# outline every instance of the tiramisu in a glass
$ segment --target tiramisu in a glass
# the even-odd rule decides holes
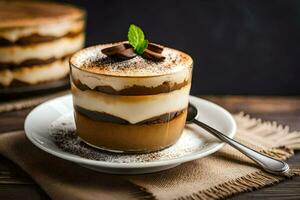
[[[149,152],[163,149],[175,143],[179,138],[185,125],[191,80],[193,60],[190,56],[180,51],[171,48],[163,47],[161,54],[165,59],[161,61],[157,61],[138,56],[125,60],[112,58],[102,53],[103,49],[126,43],[117,43],[94,46],[84,49],[73,55],[70,61],[71,69],[71,83],[75,113],[76,130],[81,139],[87,143],[98,148],[111,151],[122,152]]]

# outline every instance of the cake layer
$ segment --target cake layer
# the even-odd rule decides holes
[[[36,26],[48,24],[54,24],[68,21],[72,21],[83,18],[85,14],[84,11],[74,6],[66,4],[60,4],[55,2],[39,1],[31,1],[25,0],[27,1],[0,1],[0,28],[12,28],[21,27]]]
[[[102,112],[92,111],[86,109],[79,106],[74,106],[74,109],[82,115],[83,115],[93,120],[107,122],[115,123],[120,124],[130,124],[129,122],[121,118]],[[169,113],[166,113],[162,115],[153,117],[140,122],[137,124],[151,124],[164,123],[169,121],[176,117],[185,111],[186,109],[182,110]]]
[[[44,65],[40,65],[29,67],[24,67],[13,70],[7,70],[9,69],[1,70],[0,71],[0,84],[4,86],[8,86],[15,80],[29,84],[36,84],[36,83],[48,81],[60,79],[68,75],[69,70],[68,59],[69,58],[64,58],[66,59],[58,60],[50,64]]]
[[[26,60],[33,59],[40,59],[45,60],[53,57],[60,58],[66,55],[72,54],[83,46],[84,42],[84,33],[72,38],[66,37],[61,38],[51,42],[41,43],[32,45],[22,46],[0,47],[0,63],[10,63],[19,64]]]
[[[72,79],[77,86],[82,89],[84,88],[79,86],[81,82],[81,86],[85,86],[87,90],[88,89],[101,91],[106,93],[115,94],[125,94],[129,95],[142,94],[154,94],[164,92],[169,92],[175,89],[178,89],[190,83],[191,81],[191,68],[187,68],[175,73],[170,74],[161,76],[145,77],[130,77],[110,76],[95,74],[90,72],[84,71],[75,67],[72,67],[71,70]]]
[[[187,112],[186,111],[176,117],[170,121],[165,123],[152,124],[148,124],[126,125],[107,122],[97,121],[92,120],[86,117],[75,111],[76,132],[79,136],[82,139],[89,144],[103,149],[116,151],[135,152],[149,152],[163,149],[175,143],[179,138],[182,132],[185,125],[186,116]]]
[[[4,38],[1,38],[0,36],[0,47],[15,46],[25,46],[39,43],[48,42],[59,39],[63,37],[65,37],[72,38],[77,36],[83,32],[81,31],[77,32],[70,32],[60,37],[52,36],[41,36],[43,35],[34,34],[27,36],[21,37],[17,40],[13,42],[10,41]]]
[[[28,40],[29,37],[30,39],[33,35],[37,35],[41,38],[44,37],[59,38],[71,33],[78,33],[83,31],[84,27],[84,22],[81,18],[80,20],[66,21],[64,21],[56,23],[45,24],[36,26],[29,26],[13,28],[6,28],[0,29],[0,47],[1,45],[1,38],[7,42],[8,43],[12,43],[21,44],[25,43],[28,44],[28,42],[24,42],[24,40]]]
[[[2,89],[19,88],[24,88],[29,86],[33,86],[32,84],[23,82],[18,80],[14,79],[10,84],[9,86],[5,86],[0,83],[0,90]],[[52,85],[52,80],[48,81],[44,81],[34,84],[34,86],[38,86],[33,88],[43,88],[44,86],[47,87],[46,84],[48,84]],[[60,79],[55,80],[54,86],[61,83],[62,85],[62,83],[66,83],[68,79],[68,76],[66,76]]]
[[[160,54],[166,58],[162,61],[156,61],[145,59],[140,56],[125,60],[118,60],[108,57],[102,53],[102,49],[116,45],[120,44],[122,43],[115,43],[113,44],[99,45],[87,48],[80,51],[75,54],[72,57],[70,61],[76,67],[81,69],[81,70],[93,73],[112,76],[127,77],[145,77],[167,75],[176,73],[187,69],[191,69],[193,64],[192,58],[188,55],[180,51],[171,48],[163,47],[163,51]]]
[[[54,57],[44,60],[38,59],[32,59],[26,60],[18,64],[8,63],[0,63],[0,70],[8,69],[12,70],[24,67],[28,67],[38,65],[46,65],[54,62],[58,60],[63,60],[70,57],[72,55],[67,55],[60,58],[58,58],[58,59]]]
[[[153,95],[129,96],[109,95],[104,93],[92,91],[88,90],[84,91],[79,90],[74,84],[71,84],[72,88],[73,97],[73,101],[75,106],[79,106],[87,110],[100,112],[109,114],[114,116],[125,120],[133,124],[141,122],[148,119],[168,113],[174,112],[185,109],[188,104],[189,96],[190,84],[187,85],[178,90],[173,91],[168,93],[164,93]]]

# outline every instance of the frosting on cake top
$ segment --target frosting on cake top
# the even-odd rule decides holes
[[[29,26],[34,26],[70,20],[74,20],[84,17],[84,11],[74,6],[66,4],[53,3],[49,2],[27,1],[0,1],[0,28],[11,28]]]
[[[163,48],[162,55],[166,58],[162,61],[154,61],[146,59],[140,56],[125,60],[114,59],[107,56],[101,52],[102,49],[121,43],[114,43],[112,44],[96,45],[82,50],[74,54],[71,59],[71,63],[76,67],[88,72],[99,74],[124,77],[125,76],[131,77],[156,76],[170,74],[178,72],[184,69],[192,68],[193,59],[188,55],[180,51],[166,47]]]

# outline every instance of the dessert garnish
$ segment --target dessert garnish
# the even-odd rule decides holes
[[[102,53],[108,56],[109,57],[114,57],[122,59],[130,59],[134,57],[139,55],[146,59],[148,59],[154,61],[161,61],[165,59],[166,58],[162,55],[163,47],[152,43],[149,43],[149,41],[145,39],[145,36],[141,28],[133,24],[131,24],[128,31],[128,42],[116,45],[106,48],[102,49]]]

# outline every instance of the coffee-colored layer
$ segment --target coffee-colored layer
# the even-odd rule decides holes
[[[88,110],[79,106],[76,106],[75,104],[74,108],[76,111],[85,116],[93,120],[98,121],[108,122],[120,124],[132,124],[126,120],[116,116],[114,116],[110,114],[102,112]],[[169,113],[168,113],[150,118],[142,121],[136,124],[151,124],[164,123],[169,121],[173,119],[185,111],[186,109],[178,111]]]
[[[186,116],[187,112],[185,111],[170,121],[165,123],[153,124],[148,124],[126,125],[107,122],[99,121],[92,120],[86,117],[75,111],[75,115],[76,129],[78,136],[89,144],[103,149],[116,151],[133,152],[148,152],[160,150],[169,146],[175,143],[179,138],[183,130],[185,124]]]
[[[176,90],[180,89],[190,83],[186,80],[185,80],[181,83],[164,82],[160,85],[155,87],[149,87],[137,85],[130,86],[130,87],[119,90],[116,90],[110,86],[106,85],[100,86],[96,86],[96,87],[92,89],[90,88],[79,80],[72,79],[72,81],[76,87],[82,91],[89,90],[97,91],[108,94],[117,95],[135,96],[136,95],[152,95],[162,93],[167,93]]]
[[[73,38],[81,34],[82,32],[82,30],[78,32],[71,32],[64,35],[60,37],[52,36],[48,36],[36,34],[31,35],[19,38],[19,39],[13,42],[10,41],[4,38],[1,38],[0,36],[0,47],[13,46],[17,45],[18,46],[25,46],[44,42],[48,42],[65,37]]]
[[[12,63],[1,63],[0,61],[0,70],[9,69],[11,70],[24,67],[24,66],[28,67],[38,65],[46,65],[54,62],[60,60],[64,60],[69,57],[71,56],[71,54],[69,55],[63,56],[63,57],[58,59],[54,57],[52,57],[48,59],[44,60],[40,59],[29,59],[22,62],[18,64]]]

